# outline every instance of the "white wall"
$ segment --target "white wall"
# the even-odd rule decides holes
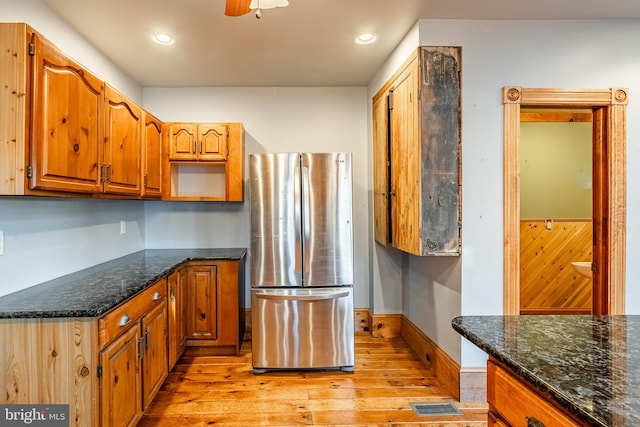
[[[136,201],[84,200],[44,198],[24,198],[0,197],[0,228],[4,233],[5,254],[0,257],[0,295],[4,295],[144,248],[144,203]],[[26,22],[59,47],[102,79],[110,82],[132,98],[141,102],[142,88],[118,69],[68,26],[40,0],[0,0],[0,22]],[[120,223],[123,219],[127,224],[127,233],[120,236]]]
[[[133,252],[144,249],[144,211],[142,201],[92,200],[27,197],[23,198],[0,197],[0,230],[4,231],[4,255],[0,257],[0,296]],[[126,234],[120,235],[120,221],[126,221]]]
[[[245,129],[245,166],[250,153],[312,151],[347,151],[353,153],[353,200],[355,268],[355,307],[369,307],[369,232],[368,227],[370,212],[368,203],[369,181],[369,164],[367,138],[366,87],[319,87],[311,88],[281,87],[253,87],[249,88],[144,88],[144,107],[164,121],[242,122]],[[146,248],[215,246],[220,247],[249,247],[249,206],[247,202],[242,204],[146,202]],[[248,169],[245,168],[245,201],[247,194]],[[247,282],[250,270],[247,266]]]
[[[501,87],[508,85],[531,87],[586,88],[628,87],[630,92],[627,128],[627,174],[628,192],[626,309],[628,314],[640,314],[640,266],[632,261],[640,256],[640,229],[636,220],[640,204],[640,190],[635,183],[640,181],[640,146],[635,143],[640,137],[640,105],[635,100],[640,91],[640,56],[633,54],[640,40],[640,21],[497,21],[423,20],[419,23],[419,44],[462,46],[462,114],[463,214],[462,229],[463,253],[458,261],[429,258],[408,257],[400,283],[404,292],[403,310],[406,315],[464,367],[484,366],[486,356],[474,346],[460,338],[450,327],[451,318],[457,315],[502,314],[502,261],[503,257],[502,232],[502,118]],[[369,87],[369,97],[374,94],[389,74],[383,71],[399,64],[398,58],[391,58]],[[374,294],[388,283],[381,284],[378,276],[385,273],[373,270]]]

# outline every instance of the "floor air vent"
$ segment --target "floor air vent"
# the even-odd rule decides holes
[[[410,403],[410,405],[418,417],[419,416],[425,417],[428,416],[458,416],[463,415],[461,411],[451,403],[437,402],[439,403]]]

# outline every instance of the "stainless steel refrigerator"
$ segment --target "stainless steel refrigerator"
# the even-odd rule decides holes
[[[339,368],[345,371],[353,371],[354,359],[352,188],[352,166],[350,153],[274,153],[250,155],[250,178],[251,236],[250,255],[253,369],[256,374],[270,369],[314,369]]]

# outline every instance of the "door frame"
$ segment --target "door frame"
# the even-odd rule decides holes
[[[581,108],[592,108],[595,116],[598,109],[601,121],[598,135],[593,138],[600,138],[606,153],[606,164],[601,165],[605,174],[601,197],[601,211],[605,220],[601,225],[593,224],[598,236],[599,248],[604,250],[600,255],[594,253],[594,257],[602,257],[601,264],[594,275],[594,296],[593,314],[624,314],[625,308],[626,194],[626,106],[628,102],[628,88],[592,89],[569,89],[525,88],[518,86],[506,86],[502,89],[503,117],[503,154],[504,158],[503,183],[504,200],[503,205],[503,288],[503,311],[505,315],[520,315],[520,177],[519,173],[520,119],[520,107]]]

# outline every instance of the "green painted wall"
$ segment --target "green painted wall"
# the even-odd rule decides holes
[[[571,219],[592,218],[592,124],[583,122],[560,123],[556,122],[522,122],[521,126],[520,145],[520,189],[521,219]]]

